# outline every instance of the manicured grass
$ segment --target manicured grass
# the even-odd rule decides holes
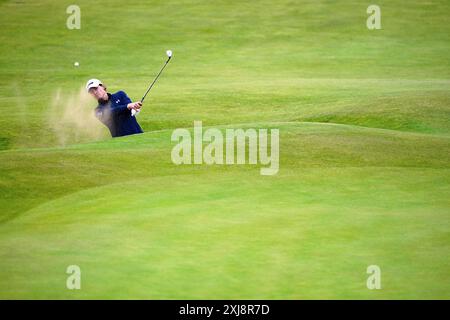
[[[65,29],[66,10],[71,1],[0,1],[0,112],[0,298],[80,298],[199,299],[203,298],[244,299],[354,298],[361,299],[449,299],[450,211],[450,28],[447,23],[448,1],[377,2],[382,10],[382,30],[368,31],[365,25],[367,4],[356,1],[274,1],[243,2],[171,1],[139,1],[77,2],[82,12],[82,30]],[[273,176],[260,176],[259,165],[175,166],[171,161],[171,132],[178,127],[192,128],[194,120],[202,120],[204,126],[221,128],[276,128],[280,130],[280,172]],[[77,94],[88,78],[99,77],[112,92],[123,88],[134,100],[140,97],[164,60],[164,50],[171,48],[175,56],[153,91],[138,118],[146,134],[111,140],[99,122],[75,123],[67,108],[78,107],[81,114],[89,114],[96,102],[87,102]],[[82,290],[66,290],[66,268],[70,265],[79,265],[82,271]],[[368,290],[366,268],[375,263],[382,271],[382,290]],[[56,105],[53,99],[59,90],[63,98]]]

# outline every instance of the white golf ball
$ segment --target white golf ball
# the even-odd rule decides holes
[[[172,55],[172,51],[171,50],[167,50],[166,53],[168,57],[171,57]]]
[[[79,67],[79,62],[75,62],[74,65],[75,67]]]

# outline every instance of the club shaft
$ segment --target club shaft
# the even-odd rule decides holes
[[[144,100],[147,95],[155,83],[166,66],[170,60],[170,57],[169,57],[162,68],[161,69],[151,84],[148,88],[141,100],[141,102],[144,102]]]

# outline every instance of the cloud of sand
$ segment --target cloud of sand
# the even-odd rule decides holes
[[[64,146],[69,144],[93,141],[102,139],[107,137],[107,131],[103,125],[95,116],[94,111],[95,102],[82,86],[77,93],[64,93],[60,88],[55,92],[49,112],[48,121],[50,128],[56,136],[59,145]]]

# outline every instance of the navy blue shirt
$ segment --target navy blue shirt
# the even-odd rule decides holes
[[[132,102],[125,92],[119,91],[113,94],[108,93],[109,101],[100,101],[95,111],[95,115],[101,122],[107,126],[111,133],[112,137],[116,137],[142,133],[143,131],[137,122],[136,117],[131,115],[131,111],[127,107],[128,104]]]

